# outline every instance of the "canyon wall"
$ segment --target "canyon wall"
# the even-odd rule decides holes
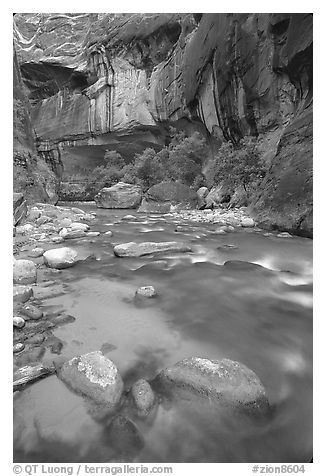
[[[261,153],[269,168],[263,186],[258,190],[251,204],[252,211],[263,224],[310,235],[312,231],[312,14],[16,14],[14,25],[15,46],[22,76],[31,106],[31,121],[35,131],[38,154],[48,161],[62,163],[69,173],[81,166],[90,168],[100,164],[106,149],[118,150],[128,160],[146,147],[160,148],[167,143],[170,125],[189,131],[198,130],[205,134],[211,145],[212,152],[225,140],[237,141],[247,135],[257,136]]]

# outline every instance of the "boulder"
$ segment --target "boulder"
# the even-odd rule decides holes
[[[133,215],[129,214],[124,216],[120,219],[123,221],[137,221],[137,217]]]
[[[14,343],[13,349],[13,353],[18,353],[24,350],[25,348],[25,344],[23,343],[16,343],[15,345]]]
[[[99,404],[103,404],[109,408],[117,406],[122,395],[123,387],[123,381],[117,368],[113,362],[106,357],[99,351],[95,351],[84,355],[75,357],[69,361],[64,363],[59,372],[59,376],[72,390],[89,398],[93,401]]]
[[[210,208],[218,206],[220,204],[229,202],[231,198],[233,191],[231,192],[228,187],[222,184],[219,185],[214,187],[213,187],[206,196],[205,198],[206,204],[206,208]]]
[[[25,325],[25,321],[22,317],[18,316],[14,316],[16,317],[13,317],[13,327],[20,328],[24,327]]]
[[[209,192],[208,188],[206,187],[201,187],[197,190],[198,204],[198,208],[201,209],[205,208],[207,203],[206,204],[206,199],[205,199]]]
[[[37,219],[36,222],[37,226],[40,226],[49,222],[52,221],[50,217],[45,215],[43,215]]]
[[[139,287],[136,291],[136,296],[140,296],[148,298],[155,297],[157,294],[155,288],[152,286],[141,286],[143,287]]]
[[[140,212],[163,213],[169,212],[173,206],[179,209],[187,209],[196,207],[198,198],[196,192],[186,185],[176,182],[165,181],[153,186],[147,191],[139,209]]]
[[[26,316],[26,320],[30,320],[28,319],[34,320],[38,320],[42,318],[43,317],[43,313],[40,309],[35,306],[31,304],[26,304],[21,310],[21,311],[24,316]]]
[[[248,217],[244,218],[242,218],[241,222],[241,226],[244,227],[253,227],[255,226],[255,222],[252,218]]]
[[[51,237],[51,241],[54,243],[62,243],[64,240],[65,239],[61,236],[53,236],[55,237]]]
[[[81,209],[76,207],[72,207],[71,210],[73,213],[78,214],[84,215],[85,213],[85,211]]]
[[[192,252],[191,248],[187,245],[183,243],[175,242],[145,242],[141,243],[129,242],[130,243],[119,244],[114,247],[114,254],[119,257],[140,257],[145,255],[162,253],[163,252]]]
[[[69,229],[73,231],[77,230],[80,231],[84,231],[84,232],[89,230],[90,228],[91,227],[87,224],[78,222],[73,222],[69,225]]]
[[[86,236],[86,235],[85,231],[81,230],[76,230],[78,229],[72,230],[68,230],[70,229],[63,228],[59,233],[59,238],[61,238],[64,240],[77,238],[81,238]]]
[[[96,237],[100,235],[100,232],[92,231],[91,232],[87,232],[86,235],[86,237]]]
[[[149,383],[145,379],[140,379],[132,386],[131,390],[131,394],[133,398],[136,407],[140,414],[147,415],[151,411],[154,406],[155,402],[155,395]]]
[[[23,235],[32,233],[34,230],[34,226],[30,224],[26,223],[28,224],[21,225],[16,227],[16,233],[19,234],[23,234]]]
[[[279,233],[275,236],[282,238],[292,238],[292,235],[290,233],[286,232],[283,232]]]
[[[256,411],[264,411],[268,409],[269,405],[265,390],[261,382],[255,373],[243,364],[225,358],[221,361],[195,357],[184,359],[173,366],[162,371],[154,380],[153,385],[157,386],[163,393],[167,393],[175,397],[190,395],[200,395],[204,397],[209,398],[210,402],[226,405],[236,408],[241,408]]]
[[[22,259],[14,260],[13,267],[13,280],[14,284],[23,284],[21,285],[31,284],[35,283],[37,279],[37,275],[36,266],[33,261]]]
[[[59,225],[64,228],[68,228],[72,223],[72,220],[68,218],[63,218],[63,219],[59,221]]]
[[[35,247],[37,248],[32,249],[28,254],[29,257],[36,258],[41,257],[44,253],[44,249],[39,247]]]
[[[33,291],[32,287],[28,286],[20,285],[17,285],[13,286],[13,301],[16,302],[21,302],[23,303],[29,300],[33,295]]]
[[[141,187],[137,185],[129,184],[123,182],[119,182],[111,187],[104,188],[94,197],[97,207],[101,208],[116,209],[125,209],[136,208],[140,205],[142,194]]]
[[[49,250],[44,253],[43,256],[45,264],[50,268],[61,269],[67,268],[72,266],[76,263],[77,259],[77,252],[73,249],[66,247],[58,248]]]
[[[31,221],[36,221],[41,215],[41,214],[40,210],[36,209],[31,209],[28,214],[28,220]]]

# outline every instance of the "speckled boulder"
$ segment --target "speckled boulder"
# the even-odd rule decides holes
[[[99,404],[103,404],[110,408],[116,406],[119,402],[122,394],[123,386],[123,382],[119,372],[115,364],[107,358],[99,351],[95,351],[84,355],[75,357],[67,362],[65,362],[59,371],[59,376],[72,390],[89,398],[93,401]]]
[[[37,275],[36,266],[33,261],[22,259],[14,260],[13,267],[13,280],[14,284],[23,284],[21,285],[31,284],[35,283],[37,279]]]
[[[139,296],[147,298],[151,298],[157,296],[157,293],[154,287],[152,286],[141,286],[143,287],[139,287],[136,291],[136,296]]]
[[[196,357],[192,357],[183,360],[177,363],[173,366],[162,371],[154,380],[154,388],[159,388],[163,393],[167,393],[173,396],[181,397],[187,394],[200,395],[209,398],[211,402],[227,405],[237,408],[244,408],[255,411],[267,410],[269,406],[265,390],[260,380],[254,372],[241,363],[226,359],[219,361]]]

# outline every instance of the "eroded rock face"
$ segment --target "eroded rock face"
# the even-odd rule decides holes
[[[22,193],[13,193],[13,222],[14,226],[19,224],[26,216],[27,212],[27,203]]]
[[[101,208],[116,209],[131,209],[136,208],[140,205],[142,194],[141,187],[132,184],[128,184],[123,182],[119,182],[111,187],[104,188],[95,196],[95,200],[97,207]]]
[[[182,252],[191,252],[191,248],[187,245],[183,243],[177,242],[162,242],[158,243],[154,242],[146,242],[140,243],[131,242],[117,245],[114,248],[114,254],[119,257],[139,257],[151,254],[156,254],[164,252],[171,252],[175,253]]]
[[[73,390],[89,398],[99,404],[104,404],[109,407],[115,407],[119,402],[122,394],[123,384],[119,371],[113,362],[107,358],[100,351],[96,351],[80,356],[76,357],[63,364],[59,372],[59,377]]]
[[[273,224],[299,231],[311,230],[312,170],[312,15],[301,13],[204,14],[200,16],[188,14],[15,14],[15,43],[23,79],[33,102],[31,117],[38,139],[38,153],[54,164],[62,159],[67,167],[80,161],[92,168],[86,157],[99,160],[107,149],[115,149],[129,159],[147,147],[161,148],[165,143],[168,126],[172,124],[189,132],[196,130],[209,132],[211,145],[217,146],[224,140],[235,142],[247,135],[257,136],[261,153],[269,168],[264,184],[253,199],[252,208],[261,220],[268,210],[267,226]],[[75,39],[72,43],[66,41],[67,27]]]
[[[220,404],[227,405],[236,408],[238,407],[255,411],[266,411],[269,406],[267,396],[264,388],[261,382],[255,373],[244,365],[240,363],[226,359],[219,361],[200,358],[196,357],[192,357],[181,361],[173,366],[162,371],[155,379],[153,384],[163,391],[175,397],[181,397],[187,394],[200,395]]]

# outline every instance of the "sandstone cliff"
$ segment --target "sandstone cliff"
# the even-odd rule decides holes
[[[35,136],[30,117],[30,106],[24,90],[19,67],[17,61],[16,54],[14,54],[13,63],[13,144],[14,192],[22,192],[24,196],[29,202],[40,201],[57,202],[58,176],[58,170],[41,158],[37,153],[35,145]],[[15,193],[14,195],[14,209],[15,207]]]
[[[159,148],[165,144],[169,125],[205,133],[214,150],[222,140],[236,141],[247,134],[257,136],[263,156],[270,168],[262,188],[256,195],[252,204],[253,211],[267,226],[277,226],[308,234],[312,234],[312,14],[17,14],[15,18],[14,35],[19,64],[31,105],[31,120],[36,133],[38,152],[52,162],[62,160],[66,169],[72,171],[75,165],[89,167],[91,163],[98,166],[107,148],[119,150],[127,158],[149,146]]]

